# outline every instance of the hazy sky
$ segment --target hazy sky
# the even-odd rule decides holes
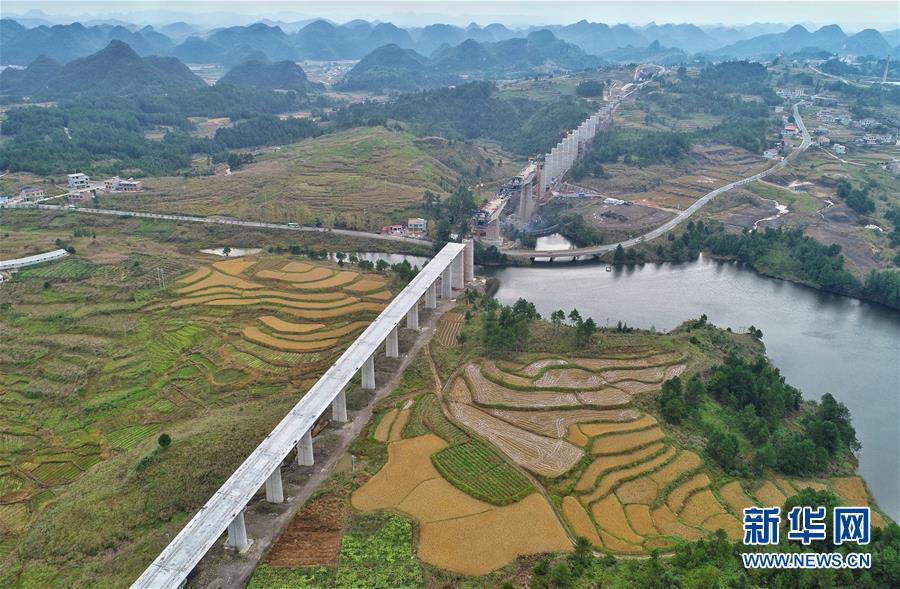
[[[1,15],[22,15],[31,10],[39,10],[51,15],[63,15],[76,19],[112,17],[142,23],[157,24],[181,19],[208,26],[244,23],[263,18],[290,21],[319,17],[342,21],[358,18],[390,21],[400,25],[421,25],[439,22],[457,24],[501,22],[508,25],[567,24],[583,19],[609,23],[644,24],[648,23],[743,24],[766,22],[800,23],[818,26],[835,23],[852,32],[869,27],[885,30],[900,27],[900,4],[897,0],[877,2],[868,1],[790,0],[779,1],[727,0],[660,1],[656,0],[609,1],[544,1],[498,0],[487,2],[468,0],[430,2],[359,0],[351,2],[305,2],[192,0],[183,2],[116,0],[98,2],[74,0],[10,0],[0,4]]]

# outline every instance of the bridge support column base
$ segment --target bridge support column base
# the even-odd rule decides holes
[[[417,331],[419,329],[418,314],[418,300],[410,309],[407,314],[406,319],[406,328]]]
[[[226,544],[226,548],[234,550],[240,553],[246,552],[252,543],[247,534],[244,517],[244,510],[239,512],[228,526],[228,534]]]
[[[266,501],[275,504],[280,504],[284,502],[284,499],[280,467],[277,467],[265,482],[266,495]]]
[[[348,420],[348,416],[346,402],[346,391],[342,390],[335,398],[332,404],[333,421],[340,423],[346,423]]]

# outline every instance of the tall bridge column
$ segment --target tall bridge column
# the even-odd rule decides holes
[[[430,308],[432,309],[437,307],[437,286],[436,282],[431,284],[428,288],[426,292],[426,308]]]
[[[452,270],[452,286],[459,290],[464,290],[464,252],[456,256],[451,264]],[[499,227],[499,220],[495,222]]]
[[[441,278],[441,298],[447,300],[452,298],[451,275],[451,267],[448,266],[443,272]]]
[[[386,356],[390,358],[399,358],[398,328],[395,325],[389,333],[386,340]]]
[[[284,502],[283,488],[280,467],[277,467],[272,473],[266,481],[265,485],[266,493],[266,501],[270,503],[279,504]]]
[[[419,330],[418,315],[418,300],[410,309],[407,313],[406,320],[406,328],[413,330]]]
[[[474,240],[470,238],[466,240],[465,259],[465,281],[468,283],[474,281],[475,277],[474,258]]]
[[[374,354],[364,362],[362,369],[362,389],[373,390],[376,388],[374,366]]]
[[[332,402],[332,412],[334,421],[340,423],[345,423],[348,421],[348,417],[346,401],[346,390],[341,390]]]
[[[226,543],[226,547],[242,552],[246,551],[250,547],[250,542],[247,535],[243,508],[235,517],[228,526],[228,534]]]

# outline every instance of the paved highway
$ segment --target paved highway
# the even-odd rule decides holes
[[[727,184],[708,193],[696,201],[692,205],[664,224],[638,237],[617,243],[567,250],[504,250],[507,256],[517,258],[566,258],[576,256],[591,256],[613,251],[620,245],[624,248],[630,247],[646,241],[650,241],[667,233],[688,219],[701,208],[721,194],[737,187],[742,186],[765,177],[773,172],[782,168],[799,154],[807,149],[813,143],[800,114],[798,109],[802,102],[793,105],[793,113],[796,123],[802,134],[802,141],[799,147],[785,158],[766,170],[743,179]]]
[[[104,209],[81,207],[75,208],[59,205],[24,203],[18,204],[6,205],[6,208],[34,208],[113,216],[126,216],[197,223],[232,225],[247,227],[293,231],[314,232],[347,236],[352,237],[396,242],[431,247],[432,242],[428,240],[360,231],[303,226],[289,226],[285,224],[259,222],[212,217],[202,217],[185,215],[152,213],[135,211]]]

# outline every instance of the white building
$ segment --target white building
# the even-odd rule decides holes
[[[411,233],[415,233],[423,235],[427,233],[427,221],[423,218],[408,218],[407,229]]]
[[[85,188],[89,188],[90,184],[90,177],[82,173],[76,173],[67,175],[68,181],[68,187],[74,189]]]
[[[835,143],[833,146],[833,150],[835,154],[842,155],[846,153],[846,148],[844,145]]]

